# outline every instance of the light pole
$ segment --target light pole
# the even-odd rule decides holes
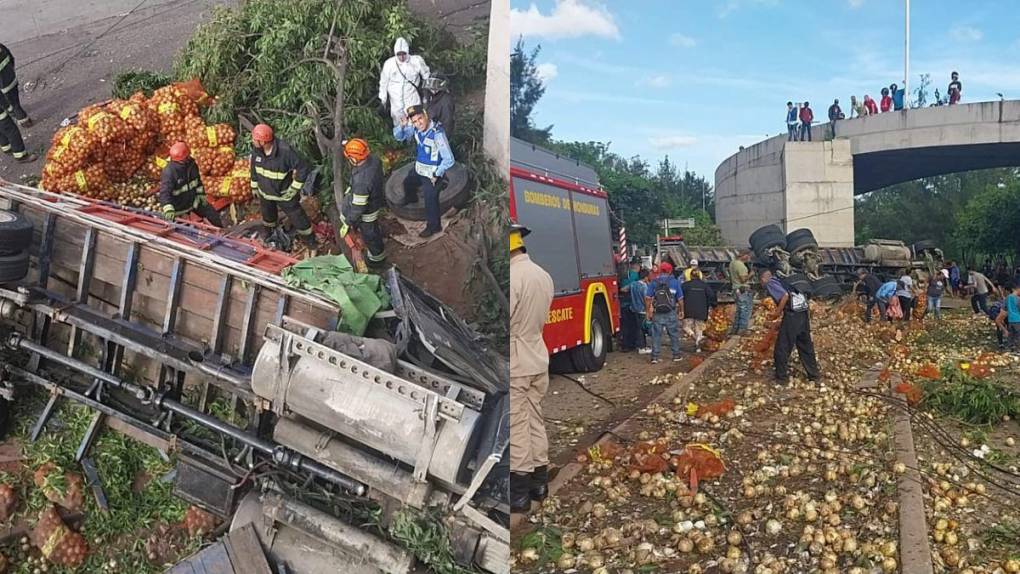
[[[910,108],[909,81],[909,60],[910,38],[910,0],[905,0],[905,37],[904,60],[904,108]]]

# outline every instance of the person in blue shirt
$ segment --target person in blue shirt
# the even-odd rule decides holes
[[[620,352],[627,352],[637,348],[635,340],[637,332],[634,328],[634,316],[635,310],[631,302],[631,287],[638,279],[640,267],[640,260],[636,257],[629,262],[629,269],[625,272],[620,280],[619,294],[621,315],[621,339]],[[641,312],[644,313],[643,296],[643,291],[642,294]]]
[[[776,383],[784,386],[789,383],[789,358],[795,346],[809,381],[819,381],[821,376],[810,331],[810,318],[807,300],[804,295],[787,288],[770,270],[766,269],[758,276],[762,286],[777,305],[769,319],[781,318],[773,353]]]
[[[1006,321],[1007,315],[1003,302],[997,301],[988,306],[986,310],[987,317],[992,321],[995,326],[997,341],[999,349],[1001,350],[1006,348],[1006,338],[1009,333]]]
[[[799,112],[798,107],[794,105],[792,101],[788,101],[787,106],[786,124],[788,129],[788,141],[795,141],[798,139],[799,131]]]
[[[393,135],[399,141],[405,141],[413,138],[417,144],[415,164],[403,181],[405,205],[417,201],[417,192],[420,188],[424,196],[427,225],[418,237],[427,238],[441,231],[439,191],[445,184],[444,174],[456,163],[443,127],[430,120],[422,105],[408,107],[406,120],[402,119],[399,125],[394,128]]]
[[[1004,309],[1006,313],[1006,324],[1008,336],[1008,346],[1015,351],[1020,350],[1020,284],[1013,284],[1009,285],[1010,294],[1005,298]]]
[[[897,84],[891,84],[889,89],[891,94],[893,105],[893,110],[898,111],[904,109],[904,103],[905,89],[897,87]]]
[[[637,280],[630,284],[629,299],[630,306],[633,317],[634,341],[634,348],[641,354],[651,353],[647,345],[644,326],[646,318],[645,295],[647,291],[647,283],[648,271],[645,269],[640,269]]]
[[[880,320],[890,320],[887,313],[888,305],[891,298],[896,295],[898,286],[896,281],[889,281],[881,285],[875,295],[876,302],[878,306],[880,314]]]
[[[652,346],[651,359],[652,364],[658,364],[660,355],[662,335],[664,330],[670,339],[673,362],[681,361],[680,348],[679,324],[683,316],[683,306],[677,303],[682,301],[683,296],[679,280],[673,276],[673,266],[667,262],[662,262],[659,267],[660,275],[648,283],[645,297],[647,318],[651,321]]]

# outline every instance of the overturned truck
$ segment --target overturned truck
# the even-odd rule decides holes
[[[94,409],[94,417],[75,454],[98,500],[104,494],[89,453],[94,436],[106,427],[176,456],[175,494],[230,522],[230,530],[253,529],[272,569],[296,574],[410,572],[421,569],[414,556],[388,535],[388,525],[409,508],[423,511],[443,522],[456,563],[494,573],[508,573],[508,363],[443,304],[391,269],[384,279],[393,310],[376,314],[364,338],[339,332],[343,317],[334,301],[289,286],[277,273],[293,260],[257,245],[78,197],[53,194],[0,181],[0,359],[5,396],[16,399],[23,386],[40,386],[50,395],[28,438],[38,438],[59,401],[75,401]],[[230,404],[229,417],[213,416],[209,407],[215,399]],[[373,526],[365,527],[364,516],[376,517]]]

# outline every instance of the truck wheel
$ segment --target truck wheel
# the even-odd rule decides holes
[[[33,223],[21,214],[0,209],[0,254],[5,255],[18,253],[28,248],[32,241]]]
[[[426,217],[423,196],[419,193],[417,202],[406,205],[400,205],[404,198],[403,183],[404,179],[414,166],[412,162],[393,171],[386,182],[385,187],[385,194],[388,207],[393,214],[401,218],[416,221],[424,221]],[[440,214],[446,213],[451,207],[458,208],[464,205],[470,197],[470,188],[466,169],[462,164],[458,163],[447,172],[448,185],[439,192]]]
[[[793,231],[786,236],[786,250],[792,254],[795,254],[810,248],[817,248],[818,244],[813,235],[810,229],[802,228]]]
[[[591,321],[591,335],[589,343],[571,349],[571,358],[577,372],[594,372],[600,370],[604,365],[609,348],[611,339],[610,325],[608,315],[603,305],[597,304],[593,310]]]
[[[842,286],[836,278],[829,275],[827,275],[811,282],[811,286],[814,299],[835,299],[841,297],[843,293]]]
[[[806,274],[799,272],[795,272],[785,278],[784,281],[789,285],[808,297],[813,297],[814,294],[811,281]]]
[[[12,255],[0,255],[0,284],[18,281],[26,277],[29,270],[29,255],[27,251],[23,251]]]
[[[782,230],[776,225],[769,225],[758,229],[750,235],[749,242],[752,249],[761,260],[767,259],[765,252],[769,249],[775,247],[785,247],[786,243],[786,237]]]
[[[570,351],[563,351],[550,356],[549,372],[555,374],[563,374],[575,372],[575,368],[573,364]]]

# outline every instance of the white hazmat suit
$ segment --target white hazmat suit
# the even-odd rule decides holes
[[[408,107],[422,103],[416,87],[422,87],[425,79],[429,78],[430,71],[424,59],[418,55],[410,55],[409,50],[409,43],[403,37],[399,37],[395,42],[393,51],[394,55],[386,60],[382,68],[379,84],[379,99],[383,102],[389,101],[390,111],[394,126],[398,126],[405,115]],[[403,62],[396,54],[403,53],[408,54]]]

